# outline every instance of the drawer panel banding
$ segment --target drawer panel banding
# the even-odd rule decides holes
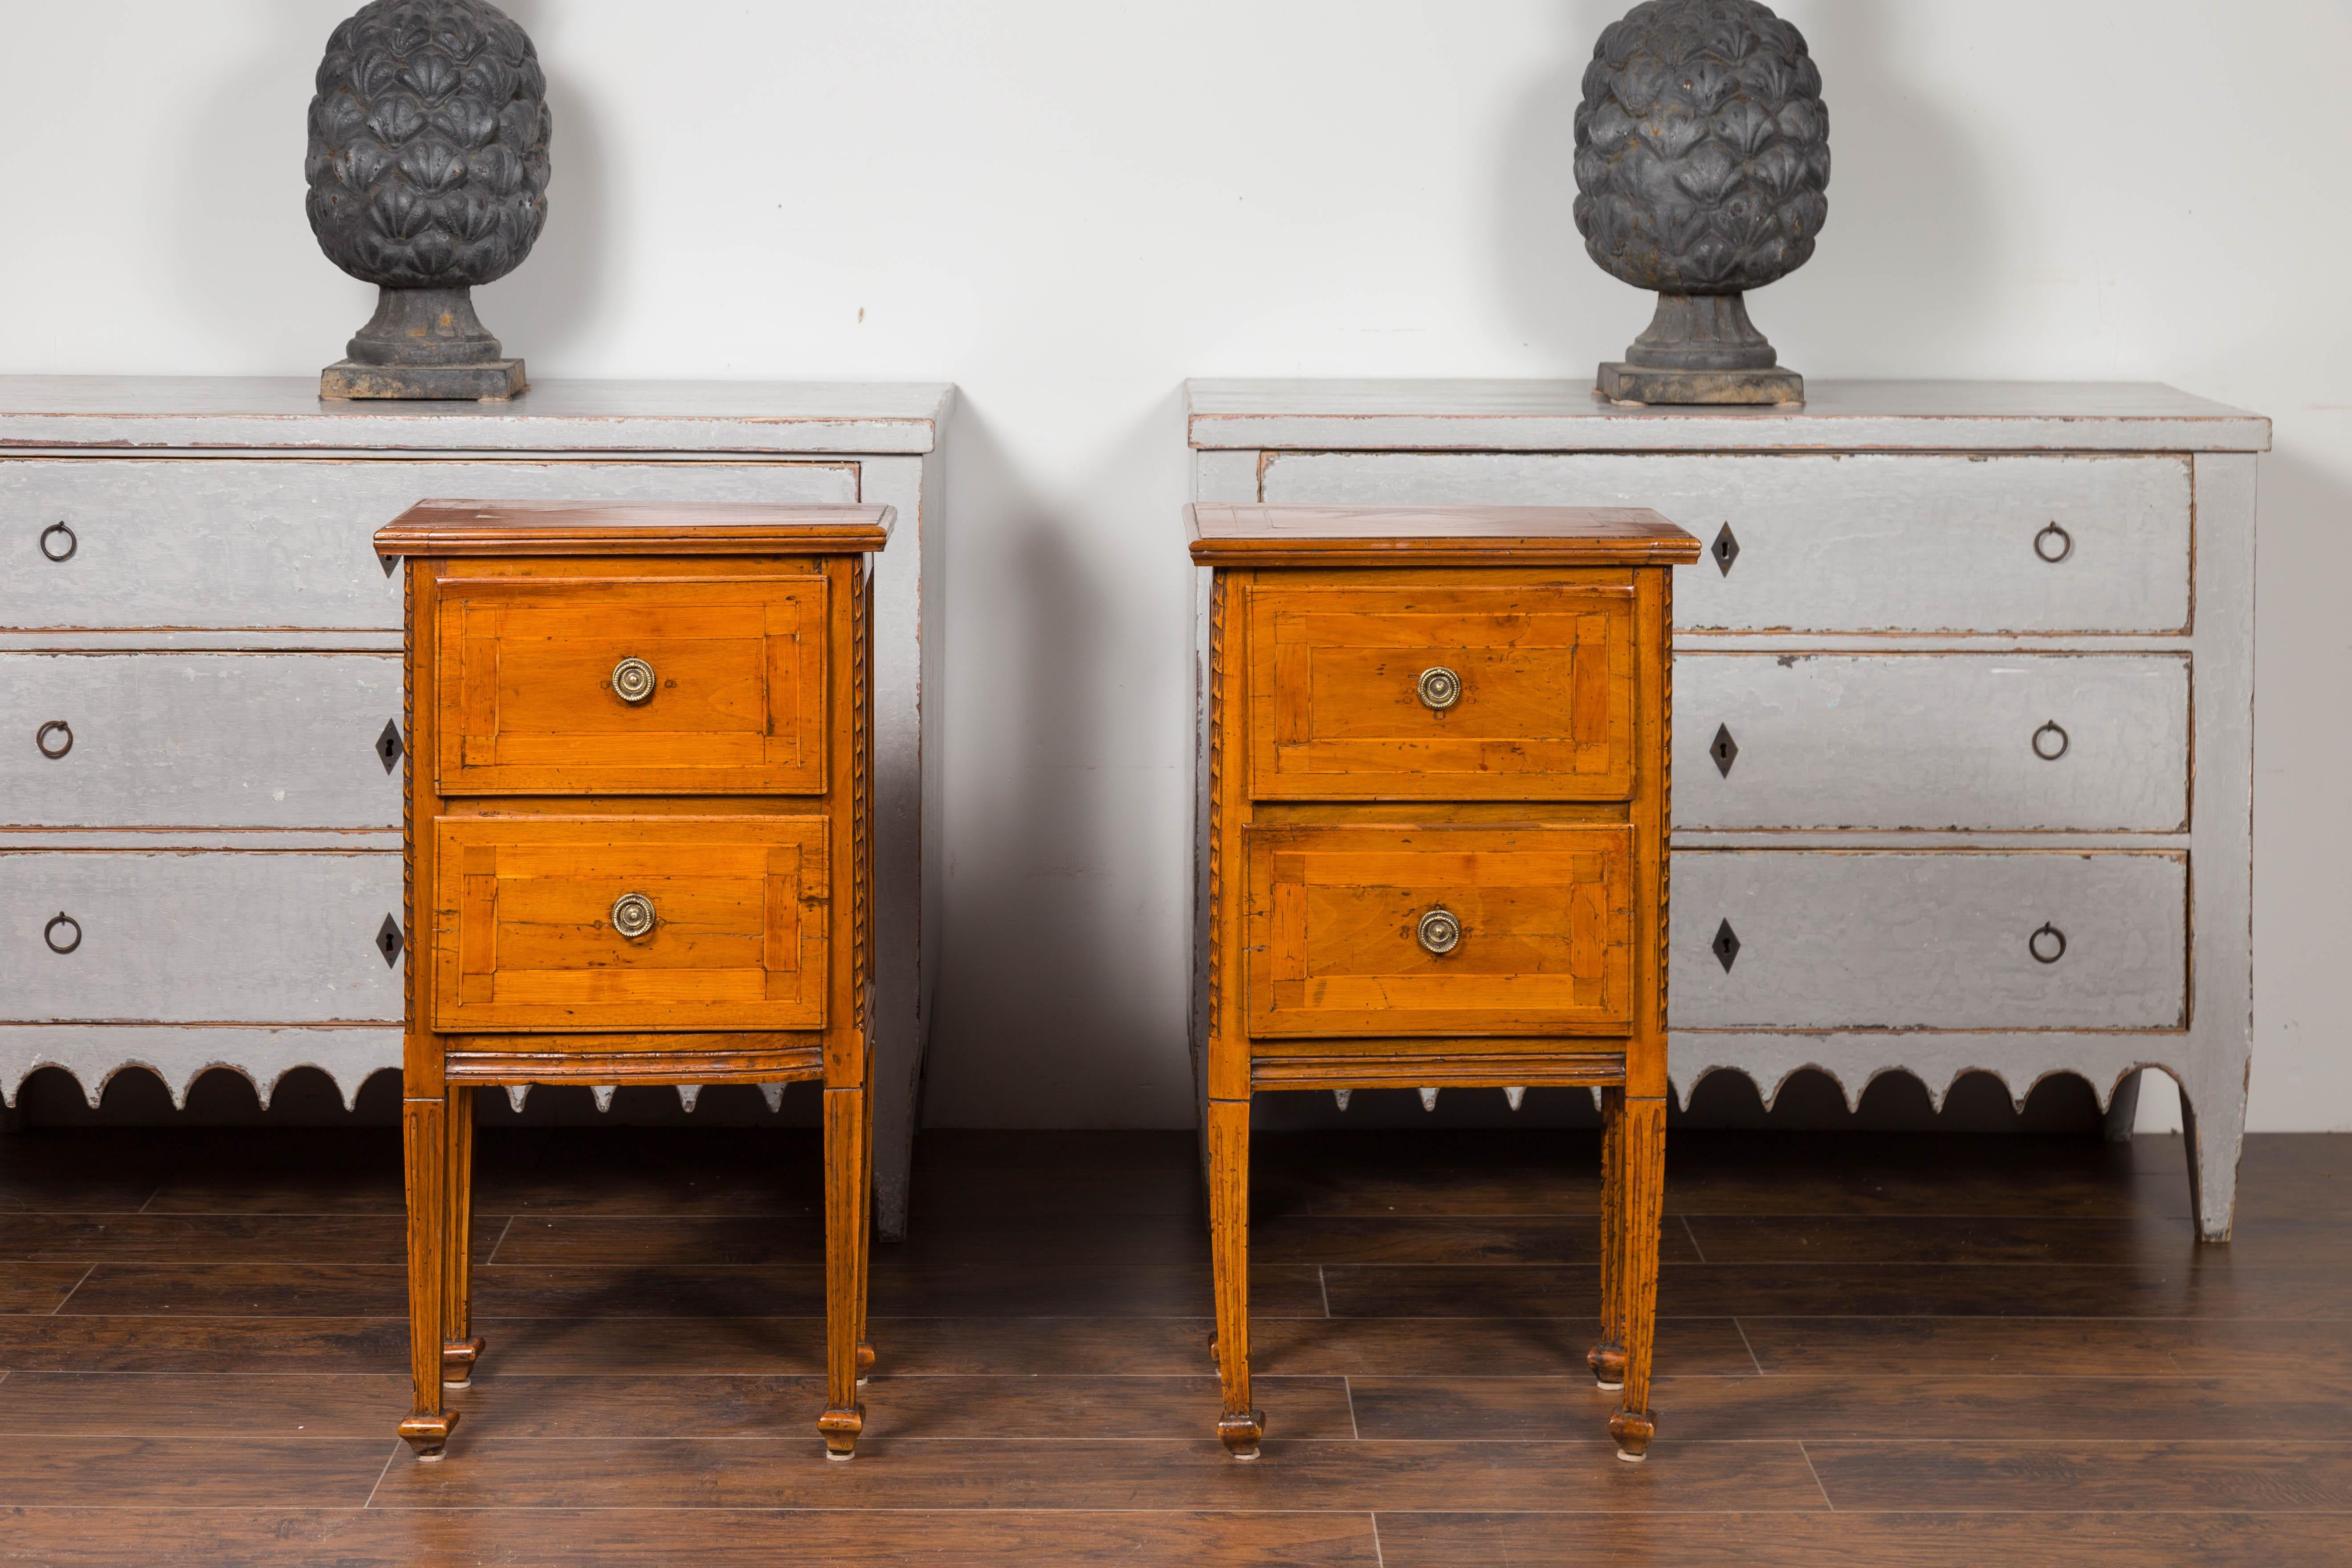
[[[438,782],[445,794],[709,793],[821,794],[825,786],[826,579],[813,574],[690,582],[602,578],[457,579],[443,584],[436,624],[442,711],[452,716],[438,742]],[[633,658],[647,672],[648,692],[635,699],[615,687],[616,671]]]
[[[1632,1026],[1633,829],[1617,825],[1506,827],[1253,827],[1244,834],[1248,884],[1247,1023],[1253,1036],[1622,1033]],[[1455,923],[1460,940],[1444,952],[1422,938],[1421,922],[1441,910]]]
[[[1633,792],[1634,674],[1633,589],[1623,584],[1313,588],[1259,584],[1250,590],[1251,792],[1259,798],[1421,798],[1619,799]]]
[[[1676,632],[2179,634],[2189,630],[2192,476],[2187,455],[1725,454],[1568,454],[1270,453],[1264,464],[1261,499],[1270,502],[1434,503],[1471,497],[1491,503],[1652,507],[1708,541],[1728,525],[1739,548],[1727,574],[1711,559],[1675,578]]]
[[[451,1031],[753,1029],[807,1030],[824,1026],[828,896],[827,820],[814,816],[707,818],[444,817],[435,823],[436,955],[433,1026]],[[617,901],[634,893],[651,904],[651,930],[625,936]]]
[[[1675,851],[1672,857],[1670,1027],[1677,1028],[2171,1030],[2186,1024],[2188,858],[2175,852]],[[1738,941],[1727,968],[1716,942],[1726,922]]]
[[[2186,656],[1907,654],[1862,656],[1685,653],[1677,656],[1674,826],[1685,830],[1818,829],[2187,832],[2189,809],[2189,662]],[[1734,747],[1727,770],[1713,754],[1719,729]]]

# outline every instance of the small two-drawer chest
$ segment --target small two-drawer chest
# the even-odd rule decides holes
[[[1199,381],[1189,387],[1195,500],[1234,503],[1650,506],[1701,537],[1708,560],[1678,580],[1671,1076],[1682,1095],[1717,1070],[1748,1075],[1769,1102],[1793,1073],[1819,1068],[1855,1099],[1882,1073],[1913,1073],[1937,1103],[1964,1072],[1997,1074],[2019,1103],[2051,1073],[2080,1074],[2126,1132],[2142,1071],[2158,1068],[2179,1082],[2201,1233],[2229,1235],[2252,1046],[2251,846],[2256,469],[2269,422],[2160,385],[1811,380],[1798,407],[1627,408],[1595,398],[1589,381]]]
[[[406,561],[407,728],[415,755],[404,803],[409,963],[404,1079],[415,1410],[400,1430],[423,1458],[439,1455],[457,1415],[444,1408],[443,1385],[467,1386],[484,1343],[470,1331],[468,1251],[473,1093],[478,1086],[822,1082],[826,1198],[827,1406],[819,1424],[831,1454],[849,1458],[859,1431],[871,1161],[872,560],[895,518],[889,507],[436,501],[416,505],[375,535],[380,552]]]
[[[1194,562],[1210,569],[1206,793],[1199,816],[1197,970],[1224,1446],[1238,1458],[1255,1457],[1265,1425],[1251,1398],[1247,1302],[1248,1151],[1252,1097],[1258,1089],[1569,1086],[1601,1089],[1605,1115],[1601,1333],[1591,1357],[1596,1376],[1624,1397],[1610,1426],[1626,1458],[1641,1458],[1655,1427],[1648,1402],[1665,1121],[1665,879],[1669,768],[1671,566],[1697,559],[1699,542],[1654,512],[1633,510],[1199,505],[1189,510]]]

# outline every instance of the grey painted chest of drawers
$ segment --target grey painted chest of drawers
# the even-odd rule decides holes
[[[349,1098],[370,1073],[401,1065],[401,957],[384,925],[401,907],[400,756],[387,763],[386,728],[401,710],[401,580],[372,551],[373,530],[425,498],[881,502],[898,508],[899,526],[876,570],[877,1200],[884,1230],[901,1232],[915,1098],[929,1015],[927,953],[937,952],[938,763],[941,480],[937,447],[953,391],[940,384],[542,383],[511,404],[321,403],[313,380],[0,377],[0,1089],[12,1101],[26,1074],[49,1064],[72,1071],[92,1100],[124,1066],[152,1069],[177,1098],[213,1066],[242,1071],[265,1099],[290,1068],[323,1068]]]
[[[1769,1100],[1795,1070],[1820,1068],[1854,1098],[1881,1072],[1915,1073],[1936,1101],[1969,1070],[1996,1073],[2020,1101],[2044,1075],[2071,1070],[2126,1109],[2143,1068],[2163,1068],[2181,1085],[2201,1233],[2225,1238],[2231,1224],[2251,1049],[2250,859],[2256,454],[2270,445],[2267,420],[2156,385],[1811,382],[1799,409],[1624,409],[1568,382],[1194,381],[1188,393],[1196,501],[1472,503],[1653,507],[1707,542],[1709,556],[1676,575],[1670,976],[1671,1074],[1680,1094],[1717,1069],[1748,1073]]]

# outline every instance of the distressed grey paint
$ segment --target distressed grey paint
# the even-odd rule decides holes
[[[383,918],[401,910],[402,869],[396,847],[360,852],[50,852],[0,849],[0,953],[5,953],[6,984],[0,991],[0,1023],[398,1023],[404,1007],[399,964],[388,965],[373,944]],[[44,943],[44,925],[59,911],[79,921],[83,934],[78,950],[56,954]]]
[[[2062,829],[2184,832],[2188,826],[2189,660],[2179,656],[1717,654],[1684,653],[1675,659],[1675,823],[1679,829],[1899,828]],[[2034,735],[2049,721],[2064,731],[2064,751],[2053,760],[2035,753]],[[1727,775],[1708,752],[1719,727],[1727,727],[1738,750]],[[2043,751],[2059,750],[2055,734],[2042,736]]]
[[[936,447],[954,392],[940,384],[541,382],[512,404],[322,404],[311,379],[0,377],[0,653],[129,653],[124,670],[171,654],[399,652],[400,578],[383,574],[369,542],[377,525],[422,497],[871,500],[898,507],[898,526],[877,569],[875,742],[877,822],[875,1020],[877,1219],[887,1235],[904,1231],[908,1151],[938,945],[941,479]],[[397,1030],[220,1030],[105,1026],[63,1037],[0,1027],[0,1087],[53,1058],[92,1089],[125,1061],[151,1065],[175,1090],[208,1064],[244,1070],[261,1089],[302,1060],[329,1070],[348,1097],[369,1072],[399,1063]],[[111,805],[54,800],[0,825],[0,848],[315,849],[361,842],[397,856],[396,830],[241,824],[245,812],[185,804],[166,824],[144,823],[159,797],[126,784]],[[270,707],[284,744],[317,742],[321,779],[341,719],[308,726],[294,709],[223,693],[220,719]],[[233,750],[243,738],[192,712],[179,790],[219,800],[194,759]],[[52,564],[36,552],[38,531],[63,517],[80,535],[74,560]],[[154,689],[152,671],[131,683],[90,708],[139,707]],[[150,930],[154,944],[195,946],[166,921]],[[303,765],[283,755],[255,763],[256,777]],[[372,702],[361,731],[371,744],[385,715]],[[11,969],[0,964],[0,999],[15,994]]]
[[[93,1109],[100,1104],[107,1084],[124,1069],[145,1069],[162,1080],[176,1106],[184,1106],[196,1078],[216,1067],[236,1071],[249,1080],[266,1109],[287,1071],[305,1066],[321,1070],[336,1084],[347,1107],[352,1106],[364,1081],[375,1072],[398,1070],[403,1038],[397,1025],[336,1027],[222,1027],[108,1025],[0,1025],[0,1093],[14,1106],[26,1077],[45,1068],[58,1067],[75,1078]]]
[[[2105,1104],[2142,1068],[2166,1070],[2182,1086],[2201,1233],[2221,1240],[2230,1234],[2252,1041],[2251,798],[2256,458],[2270,443],[2267,420],[2156,385],[1814,382],[1798,410],[1620,409],[1595,401],[1583,383],[1196,382],[1189,388],[1196,499],[1215,500],[1623,501],[1655,506],[1706,534],[1731,520],[1743,550],[1727,580],[1709,561],[1677,574],[1675,830],[1671,1076],[1682,1095],[1716,1070],[1747,1074],[1769,1099],[1800,1068],[1826,1071],[1852,1100],[1884,1072],[1915,1074],[1937,1102],[1963,1072],[1993,1073],[2019,1101],[2052,1073],[2080,1073]],[[1922,946],[1874,961],[1892,994],[1869,991],[1870,963],[1790,980],[1780,1016],[1801,1016],[1813,986],[1845,1006],[1812,1008],[1817,1020],[1878,994],[1876,1026],[1689,1027],[1718,977],[1694,866],[1764,876],[1762,851],[1873,851],[2004,860],[2053,848],[2095,853],[2159,850],[2187,856],[2185,930],[2179,889],[2124,912],[2138,931],[2171,921],[2187,959],[2186,1017],[2167,1026],[2084,1027],[2075,1003],[2102,1017],[2153,1016],[2165,984],[2134,993],[2115,976],[1996,1026],[1933,1026],[1957,991],[1937,978],[1937,962],[2014,964],[1951,923],[1967,916],[2006,928],[2018,897],[1949,872],[1974,908],[1943,909],[1913,929]],[[1982,711],[1980,659],[2016,661],[2027,654],[2116,656],[2189,669],[2189,762],[2182,769],[2168,681],[2076,689],[2099,712],[2076,731],[2083,774],[2010,762],[2014,713]],[[1742,678],[1766,757],[1755,774],[1781,803],[1728,811],[1755,756],[1747,735],[1727,789],[1703,754],[1713,726],[1706,659],[1731,654],[1790,657],[1798,696],[1773,693],[1771,673]],[[1874,659],[1898,653],[1946,668],[1943,695],[1880,683],[1872,699],[1917,745],[1860,733],[1799,670],[1825,654]],[[2077,545],[2063,566],[2036,576],[2030,551],[2041,482]],[[1815,498],[1750,477],[1835,474]],[[1995,987],[1981,1003],[1983,1018],[2031,994]],[[1812,458],[1867,453],[1888,481],[1856,484],[1874,466]],[[1981,738],[1979,751],[1933,738],[1938,724]],[[2187,832],[2171,817],[2185,774],[2189,788]],[[2113,469],[2084,466],[2091,454],[2122,454]],[[1864,945],[1895,939],[1876,929],[1852,932]],[[1759,909],[1770,948],[1780,916]],[[1930,777],[1916,747],[1942,751]]]
[[[0,826],[398,828],[404,762],[387,773],[373,748],[385,723],[402,714],[402,664],[397,655],[252,654],[0,654]],[[34,744],[37,729],[53,720],[71,725],[72,745],[62,758],[45,758]]]
[[[1676,1028],[2171,1028],[2184,1022],[2187,858],[2168,852],[1924,853],[1678,850],[1672,857],[1670,1026]],[[2065,936],[2063,957],[2045,965],[2029,955],[2028,939],[2047,921]],[[1727,919],[1741,944],[1727,972],[1708,945]]]
[[[1649,506],[1710,542],[1727,522],[1740,548],[1728,574],[1707,560],[1676,576],[1677,630],[1866,632],[2168,633],[2184,629],[2189,611],[2189,460],[2184,456],[1714,455],[1518,454],[1279,454],[1268,459],[1262,478],[1266,501],[1429,502],[1472,494],[1489,503]],[[2036,556],[2035,535],[2053,521],[2073,535],[2072,554],[2053,564]]]
[[[401,619],[401,582],[384,573],[370,542],[375,530],[423,498],[854,501],[859,499],[855,464],[407,460],[173,460],[79,458],[0,462],[0,626],[12,629],[121,627],[365,628],[397,631]],[[37,539],[55,521],[67,522],[79,542],[68,561],[43,560]]]

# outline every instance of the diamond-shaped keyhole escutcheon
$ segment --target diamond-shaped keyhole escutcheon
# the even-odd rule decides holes
[[[387,913],[376,934],[375,944],[388,967],[396,963],[404,948],[404,939],[399,924],[392,915]]]
[[[1721,775],[1727,777],[1738,752],[1738,747],[1727,725],[1720,725],[1708,750]]]
[[[1727,576],[1740,551],[1740,547],[1727,521],[1722,527],[1709,549],[1710,555],[1716,560],[1721,574]]]
[[[377,739],[374,749],[387,773],[397,765],[404,752],[404,746],[396,721],[389,720]]]
[[[1711,949],[1727,973],[1731,970],[1740,949],[1741,943],[1727,918],[1720,924],[1711,944]]]

